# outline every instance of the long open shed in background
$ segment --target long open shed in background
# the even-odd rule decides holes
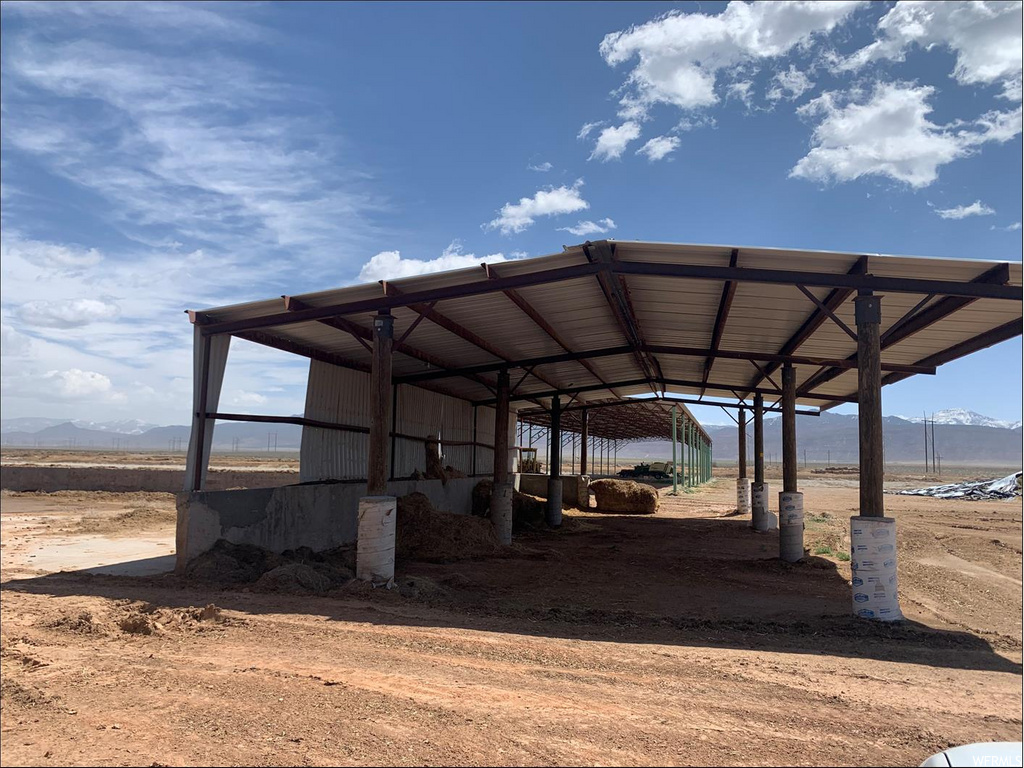
[[[754,420],[754,485],[747,478],[743,449],[737,503],[751,497],[754,528],[773,528],[761,443],[763,411],[781,409],[784,441],[782,494],[779,499],[780,557],[802,558],[802,501],[796,484],[796,408],[818,412],[844,402],[859,405],[861,511],[852,524],[856,550],[858,520],[888,521],[884,536],[895,536],[894,525],[883,516],[881,387],[916,374],[934,374],[937,366],[1021,334],[1021,264],[1013,263],[683,244],[604,241],[584,243],[549,256],[191,312],[195,330],[194,414],[185,492],[179,505],[178,553],[181,563],[226,536],[276,548],[335,545],[356,539],[360,497],[393,497],[429,481],[410,479],[435,446],[453,468],[467,475],[423,490],[443,509],[466,512],[474,476],[493,476],[492,515],[504,540],[509,540],[517,413],[530,411],[559,436],[565,413],[644,395],[727,406],[738,411],[738,440],[745,440],[748,412]],[[302,424],[301,486],[260,491],[260,498],[202,492],[214,426],[217,419],[288,421]],[[311,358],[304,417],[253,416],[219,411],[219,393],[232,336]],[[549,522],[557,526],[561,513],[561,436],[550,441],[548,490]],[[863,615],[877,616],[876,600],[895,601],[895,574],[860,601],[856,583],[870,568],[854,556],[855,598]]]

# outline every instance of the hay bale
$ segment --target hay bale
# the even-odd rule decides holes
[[[415,560],[429,562],[448,562],[461,559],[491,556],[503,551],[490,520],[479,517],[453,514],[436,510],[424,494],[415,492],[397,499],[396,544],[396,560],[401,561]]]
[[[608,512],[626,514],[655,514],[659,505],[659,499],[657,491],[652,487],[632,480],[602,479],[591,483],[590,488],[595,494],[597,512]]]

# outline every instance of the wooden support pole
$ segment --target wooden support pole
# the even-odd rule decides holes
[[[581,436],[580,459],[580,475],[586,475],[588,470],[588,451],[589,429],[589,412],[587,408],[583,408],[581,412]]]
[[[387,490],[389,434],[391,430],[389,397],[392,385],[392,351],[394,328],[394,319],[389,310],[381,310],[373,319],[373,354],[371,368],[371,401],[370,405],[371,421],[368,455],[367,496],[384,496]]]
[[[745,478],[747,470],[746,414],[746,410],[740,407],[738,415],[738,478]]]
[[[497,394],[498,402],[495,407],[494,436],[494,456],[493,476],[495,485],[507,482],[509,477],[509,412],[510,376],[507,369],[503,369],[498,373],[497,386]]]
[[[754,465],[755,474],[754,483],[759,484],[764,484],[764,453],[763,430],[763,414],[764,410],[763,399],[763,395],[756,394],[754,400]]]
[[[549,473],[552,478],[559,478],[561,470],[561,455],[560,398],[556,396],[551,400],[551,418],[549,448],[549,456],[550,462]]]
[[[858,340],[858,406],[859,428],[860,504],[860,515],[866,517],[884,517],[883,483],[884,479],[880,352],[880,335],[879,330],[881,319],[880,297],[863,291],[855,300],[855,312]]]
[[[782,421],[783,455],[783,492],[797,492],[797,450],[795,405],[796,401],[796,370],[792,365],[787,364],[783,366],[782,377],[782,385],[783,391],[782,404],[783,408]]]

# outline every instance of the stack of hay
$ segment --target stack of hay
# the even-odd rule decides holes
[[[594,492],[596,504],[596,511],[625,514],[656,514],[659,504],[659,497],[657,492],[653,487],[631,480],[601,479],[590,483],[590,489]]]

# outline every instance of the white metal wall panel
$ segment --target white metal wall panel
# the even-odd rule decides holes
[[[305,416],[310,419],[366,427],[370,427],[369,404],[369,375],[364,373],[316,361],[311,361],[307,390]],[[303,427],[300,452],[300,482],[330,479],[352,479],[365,478],[367,473],[368,435],[354,432]]]

